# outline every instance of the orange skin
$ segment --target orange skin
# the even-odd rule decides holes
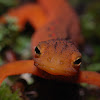
[[[81,62],[80,60],[81,56],[81,54],[78,50],[75,45],[79,45],[83,43],[83,38],[80,33],[80,27],[77,15],[75,13],[68,3],[63,0],[38,0],[38,4],[28,4],[21,7],[20,8],[8,11],[8,15],[12,17],[16,17],[19,21],[17,23],[21,31],[24,28],[25,22],[29,21],[32,26],[35,27],[36,31],[34,35],[32,36],[32,40],[31,44],[33,56],[33,60],[18,61],[9,63],[4,65],[0,67],[0,85],[4,79],[8,76],[15,75],[17,75],[25,73],[30,73],[37,76],[48,79],[54,79],[68,82],[77,83],[87,83],[95,85],[100,87],[100,74],[95,72],[83,71],[79,70]],[[5,18],[1,16],[0,22],[5,22]],[[70,40],[65,40],[67,39],[72,39]]]

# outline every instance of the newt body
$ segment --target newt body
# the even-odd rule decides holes
[[[17,24],[21,27],[19,28],[22,29],[23,25],[24,27],[25,21],[29,21],[36,30],[35,34],[32,36],[32,40],[31,44],[33,56],[33,60],[19,61],[9,63],[0,67],[0,84],[7,76],[11,75],[15,75],[25,73],[31,73],[40,77],[48,79],[55,79],[69,82],[78,83],[84,82],[95,85],[100,86],[100,78],[99,80],[100,75],[99,73],[93,72],[82,71],[82,72],[79,70],[81,62],[81,54],[78,50],[73,42],[74,42],[78,45],[82,43],[83,39],[80,33],[80,27],[78,19],[76,14],[73,10],[69,5],[68,3],[63,0],[38,0],[38,4],[34,6],[34,5],[29,4],[28,6],[24,6],[21,8],[14,10],[17,12],[12,11],[7,13],[10,16],[14,16],[18,18],[19,19]],[[1,21],[3,22],[5,21],[4,17],[1,17]],[[27,13],[25,10],[27,10],[28,9]],[[67,40],[70,39],[72,40]]]

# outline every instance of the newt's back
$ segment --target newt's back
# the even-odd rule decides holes
[[[80,44],[83,42],[83,38],[80,33],[80,26],[78,18],[75,12],[69,5],[67,1],[63,0],[38,0],[39,3],[41,7],[44,11],[45,14],[46,12],[47,19],[47,23],[42,28],[38,30],[32,39],[33,42],[32,43],[33,46],[36,46],[39,42],[48,40],[53,39],[71,39],[79,45]]]

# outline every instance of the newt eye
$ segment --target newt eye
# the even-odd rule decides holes
[[[36,54],[39,54],[40,56],[41,53],[39,49],[38,48],[37,46],[35,49]]]
[[[78,58],[78,59],[74,61],[74,65],[80,66],[78,65],[80,65],[82,60],[80,59],[82,58]]]

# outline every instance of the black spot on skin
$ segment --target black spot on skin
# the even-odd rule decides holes
[[[55,24],[54,20],[53,22],[51,22],[50,26],[54,25]]]
[[[54,46],[55,50],[58,44],[57,43],[57,42],[56,42]]]
[[[67,48],[67,46],[69,45],[65,44],[65,48]]]
[[[47,30],[50,31],[50,27],[48,27]]]
[[[48,37],[52,37],[51,33],[50,35],[49,33]]]
[[[64,43],[64,46],[62,47],[61,54],[63,53],[63,49],[64,50],[68,47],[67,43]]]

